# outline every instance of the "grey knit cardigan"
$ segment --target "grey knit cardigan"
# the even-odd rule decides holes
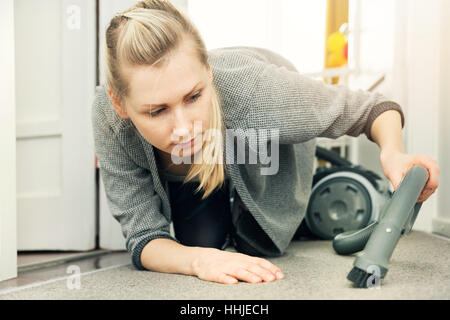
[[[226,127],[230,129],[243,129],[237,137],[248,146],[251,135],[245,135],[252,129],[279,129],[279,165],[277,174],[261,175],[261,169],[269,166],[259,161],[255,164],[232,161],[225,166],[233,186],[248,209],[282,254],[288,246],[305,215],[311,190],[317,137],[337,138],[344,135],[356,137],[363,133],[372,141],[370,131],[372,123],[382,112],[392,109],[399,111],[404,125],[404,116],[400,106],[381,95],[360,90],[353,91],[343,85],[330,85],[301,75],[291,63],[275,52],[260,48],[248,47],[227,47],[209,51],[209,61],[213,71],[215,85],[221,99]],[[167,238],[179,242],[170,232],[171,214],[170,201],[156,162],[154,147],[144,139],[130,120],[118,117],[108,96],[105,84],[97,87],[92,112],[92,120],[95,149],[109,207],[111,213],[121,226],[127,249],[131,254],[133,266],[140,270],[144,270],[140,259],[141,251],[150,240],[157,238]],[[224,148],[224,160],[229,148]]]

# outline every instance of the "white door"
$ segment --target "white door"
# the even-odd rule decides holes
[[[95,247],[96,218],[95,205],[95,158],[90,117],[96,82],[96,2],[89,0],[41,0],[37,1],[17,0],[13,2],[15,7],[15,20],[17,135],[17,204],[18,250],[89,250]]]
[[[99,181],[99,244],[100,248],[112,250],[125,250],[125,240],[122,234],[120,225],[112,216],[109,210],[102,180],[100,176]],[[99,0],[99,62],[100,70],[99,74],[100,84],[105,84],[106,82],[105,74],[103,69],[104,57],[104,49],[105,33],[111,19],[118,13],[131,7],[138,2],[134,0]],[[186,12],[187,10],[187,0],[170,0],[179,10]]]
[[[16,223],[16,150],[15,129],[14,58],[14,9],[13,0],[4,0],[0,2],[0,41],[2,44],[2,50],[0,50],[0,70],[2,70],[2,75],[0,78],[0,106],[0,145],[1,149],[0,166],[0,274],[0,281],[16,277],[17,273]]]

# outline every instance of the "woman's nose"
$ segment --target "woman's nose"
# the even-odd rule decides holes
[[[175,110],[175,117],[173,125],[172,140],[175,143],[185,142],[194,137],[191,137],[191,125],[189,117],[184,113],[177,110],[176,112]]]
[[[172,135],[172,139],[173,143],[179,143],[186,142],[191,138],[189,132],[189,130],[183,127],[179,128],[175,128],[173,131]]]

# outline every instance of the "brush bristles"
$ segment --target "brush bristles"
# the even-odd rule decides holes
[[[372,274],[365,271],[356,267],[354,267],[347,276],[347,279],[353,282],[355,286],[359,287],[360,288],[367,288],[367,281],[368,279]]]

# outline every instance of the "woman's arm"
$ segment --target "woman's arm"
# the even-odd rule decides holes
[[[301,143],[316,137],[323,137],[335,139],[345,135],[356,137],[364,133],[369,140],[373,141],[369,130],[374,120],[381,114],[389,110],[396,110],[401,116],[403,126],[404,119],[402,109],[397,103],[390,101],[383,95],[362,90],[352,90],[344,85],[331,85],[304,76],[298,73],[273,65],[266,65],[261,73],[260,78],[251,97],[251,107],[248,114],[248,126],[254,128],[279,129],[280,135],[280,143]]]
[[[149,270],[160,272],[184,274],[189,275],[195,275],[193,268],[194,259],[200,254],[201,248],[199,247],[193,247],[185,246],[172,240],[159,238],[161,239],[154,239],[147,244],[142,251],[141,256],[141,263],[143,267]]]
[[[284,276],[280,269],[264,258],[255,257],[235,252],[226,251],[213,248],[203,247],[185,246],[168,239],[155,239],[148,243],[142,252],[141,259],[141,264],[150,270],[168,273],[176,273],[196,276],[203,280],[227,284],[234,284],[241,280],[252,283],[265,282],[269,282],[279,279],[283,279]]]
[[[437,163],[437,160],[427,155],[415,155],[405,154],[402,139],[402,129],[400,115],[398,112],[391,110],[383,113],[377,117],[373,123],[371,130],[371,134],[375,143],[380,147],[380,161],[385,175],[391,182],[395,190],[411,167],[418,165],[425,167],[428,170],[429,178],[418,199],[418,202],[424,202],[435,192],[439,184],[439,179],[440,169]]]
[[[369,140],[373,141],[370,135],[370,128],[374,120],[383,112],[393,109],[402,114],[402,123],[404,120],[402,110],[400,106],[379,93],[360,90],[352,90],[344,85],[330,85],[303,75],[298,72],[288,60],[273,52],[266,50],[251,54],[252,49],[240,50],[225,51],[220,55],[212,55],[211,62],[214,71],[215,83],[223,97],[224,115],[227,120],[233,120],[232,124],[245,129],[250,128],[254,129],[279,130],[279,144],[292,144],[301,143],[317,137],[337,138],[346,135],[356,137],[364,133]],[[263,55],[264,59],[255,59],[255,54]]]
[[[388,110],[379,115],[375,120],[370,128],[371,136],[374,142],[379,146],[382,153],[391,152],[391,151],[404,152],[402,137],[402,124],[401,117],[400,113],[395,110]]]

